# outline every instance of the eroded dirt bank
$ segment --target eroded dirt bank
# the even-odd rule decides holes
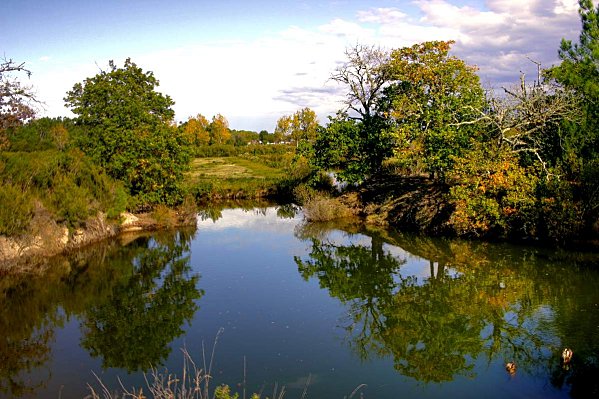
[[[11,269],[27,267],[36,263],[33,259],[53,256],[125,233],[140,231],[155,230],[161,228],[196,224],[195,214],[191,215],[172,211],[168,218],[158,220],[150,214],[139,214],[123,213],[118,220],[109,221],[102,212],[97,215],[88,219],[82,227],[72,228],[57,223],[43,212],[36,213],[31,224],[33,228],[29,234],[17,237],[10,237],[0,236],[0,272]]]

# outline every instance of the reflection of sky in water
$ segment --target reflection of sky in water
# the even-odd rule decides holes
[[[299,214],[292,218],[281,218],[277,216],[276,208],[270,207],[265,209],[253,210],[245,210],[240,208],[234,209],[226,209],[222,211],[222,217],[215,221],[211,219],[202,220],[198,218],[197,226],[199,231],[215,231],[229,229],[249,229],[255,231],[270,231],[274,232],[285,233],[289,231],[289,226],[294,226],[300,222],[303,217]]]

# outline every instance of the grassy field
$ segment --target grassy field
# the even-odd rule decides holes
[[[266,197],[272,195],[276,192],[278,182],[285,177],[285,169],[268,166],[257,157],[250,159],[238,157],[208,157],[194,159],[191,163],[191,169],[187,174],[186,178],[188,186],[197,199],[240,198],[253,198]]]

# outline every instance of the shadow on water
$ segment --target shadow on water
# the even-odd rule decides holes
[[[597,397],[599,390],[599,308],[599,275],[596,270],[578,266],[572,261],[552,261],[544,250],[519,248],[513,246],[427,238],[364,228],[350,223],[345,225],[305,224],[296,229],[295,235],[310,244],[309,255],[295,258],[299,272],[305,280],[317,279],[321,287],[348,307],[347,318],[342,320],[348,346],[363,360],[379,357],[392,357],[395,370],[424,384],[451,381],[460,376],[475,378],[480,369],[480,364],[515,362],[519,373],[545,378],[556,388],[568,388],[572,397]],[[565,346],[573,348],[576,356],[568,367],[561,367],[560,354]],[[409,265],[417,260],[429,266],[411,270]],[[343,239],[338,239],[339,232],[343,233]]]
[[[56,257],[45,275],[25,275],[5,276],[0,281],[0,393],[15,397],[34,393],[45,386],[52,373],[49,363],[56,330],[62,328],[73,316],[81,320],[81,345],[93,356],[101,359],[103,367],[119,367],[132,372],[160,365],[170,352],[169,342],[183,333],[182,325],[190,320],[198,309],[197,300],[202,297],[203,291],[196,288],[200,276],[192,273],[189,261],[189,244],[195,233],[193,229],[174,232],[159,232],[150,238],[142,236],[130,240],[126,246],[116,240],[104,243],[64,257]]]

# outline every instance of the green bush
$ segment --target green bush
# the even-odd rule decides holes
[[[85,188],[78,186],[71,180],[67,178],[62,178],[55,182],[53,188],[50,198],[51,203],[59,222],[65,221],[69,226],[74,227],[78,226],[89,217],[94,209],[90,205],[90,200],[93,201],[93,199]]]
[[[32,199],[28,193],[23,191],[18,187],[11,185],[2,185],[0,188],[0,235],[5,235],[10,236],[22,234],[27,230],[30,221],[33,215],[34,208]]]
[[[23,232],[32,216],[32,204],[37,202],[50,212],[56,221],[65,222],[72,227],[81,225],[89,217],[100,211],[105,212],[109,218],[115,218],[128,207],[129,197],[122,184],[112,179],[78,149],[66,149],[65,151],[51,150],[32,152],[0,152],[0,183],[3,189],[2,210],[3,215],[0,221],[0,234],[13,235]]]
[[[245,156],[249,157],[259,155],[280,155],[294,152],[294,147],[287,144],[282,144],[268,145],[256,144],[244,146],[237,146],[226,144],[215,144],[195,147],[192,154],[196,157],[212,157]]]
[[[564,242],[580,235],[585,226],[585,219],[584,210],[581,202],[576,200],[571,183],[566,181],[552,179],[539,185],[538,195],[540,199],[539,211],[538,232],[539,236],[557,242]]]

